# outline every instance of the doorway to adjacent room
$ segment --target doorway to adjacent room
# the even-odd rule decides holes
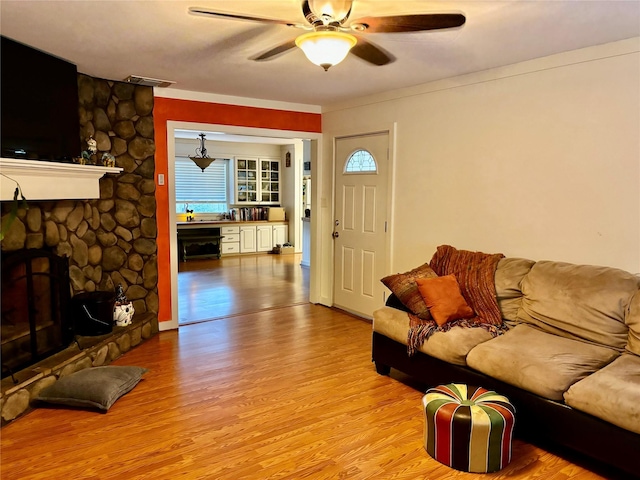
[[[235,255],[226,253],[220,258],[203,260],[174,258],[175,289],[172,293],[173,315],[179,326],[309,302],[309,286],[310,266],[309,261],[302,267],[304,257],[299,247],[305,244],[302,240],[303,210],[311,200],[303,195],[302,181],[305,173],[309,179],[310,168],[303,163],[310,157],[298,145],[306,147],[305,140],[301,141],[291,137],[275,138],[231,134],[223,136],[227,141],[208,142],[214,156],[219,156],[215,147],[223,153],[219,158],[235,158],[241,148],[268,149],[271,156],[278,157],[283,146],[295,143],[296,155],[291,155],[291,162],[282,154],[281,184],[287,188],[281,190],[281,205],[286,209],[289,231],[288,241],[292,243],[298,253],[277,255],[264,253]],[[232,160],[228,172],[230,194],[228,208],[235,207],[235,173]],[[178,149],[177,130],[173,129],[174,141],[170,143],[169,156],[175,158],[186,153]],[[202,130],[185,125],[185,129],[179,131],[181,135]],[[175,213],[170,223],[185,219]],[[169,184],[174,185],[175,174],[170,171]],[[170,199],[170,205],[177,205],[175,198]],[[216,135],[217,140],[223,135]],[[272,152],[275,147],[278,151]]]

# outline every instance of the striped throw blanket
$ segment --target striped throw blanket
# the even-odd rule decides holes
[[[504,332],[504,327],[501,313],[497,303],[494,279],[495,271],[499,260],[505,256],[501,254],[490,254],[460,250],[448,245],[443,245],[438,247],[430,262],[430,266],[438,276],[454,274],[459,284],[462,295],[475,314],[473,318],[450,321],[439,327],[433,319],[423,320],[409,312],[410,326],[408,337],[408,355],[413,355],[432,334],[438,331],[446,332],[455,326],[484,328],[496,336]]]

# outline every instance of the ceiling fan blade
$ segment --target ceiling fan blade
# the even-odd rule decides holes
[[[363,30],[369,33],[392,33],[413,32],[458,27],[464,24],[466,20],[465,16],[461,14],[416,14],[412,15],[406,15],[379,17],[367,17],[361,18],[353,22],[355,27],[362,24],[367,27]]]
[[[284,20],[266,18],[235,14],[213,11],[206,8],[198,7],[189,7],[188,11],[192,14],[197,15],[210,16],[228,19],[243,20],[265,23],[276,24],[290,26],[298,26],[297,23]]]
[[[376,66],[382,66],[393,62],[395,58],[377,46],[358,37],[357,44],[349,51],[354,55]]]
[[[286,52],[296,47],[295,40],[291,40],[275,47],[263,53],[258,56],[252,59],[256,61],[260,61],[269,60]]]

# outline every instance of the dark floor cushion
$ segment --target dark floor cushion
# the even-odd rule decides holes
[[[101,366],[103,367],[87,368],[61,378],[52,385],[43,389],[35,399],[35,401],[67,406],[93,408],[106,411],[123,395],[133,389],[140,380],[143,374],[147,372],[146,368],[134,366]]]

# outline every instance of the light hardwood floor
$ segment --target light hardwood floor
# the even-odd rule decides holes
[[[206,320],[250,313],[297,304],[307,303],[309,296],[309,269],[300,267],[301,254],[274,255],[265,254],[259,255],[236,256],[210,260],[189,260],[179,264],[178,284],[179,296],[179,323],[183,325]]]
[[[213,479],[217,480],[310,479],[408,479],[523,479],[586,480],[608,478],[596,474],[531,445],[515,440],[511,465],[500,472],[481,476],[454,471],[431,459],[423,448],[421,399],[423,392],[395,371],[390,378],[376,374],[370,359],[371,323],[336,310],[306,303],[185,326],[178,331],[162,332],[114,362],[118,365],[139,365],[150,369],[139,385],[121,399],[105,414],[79,410],[40,408],[1,430],[1,479]]]

